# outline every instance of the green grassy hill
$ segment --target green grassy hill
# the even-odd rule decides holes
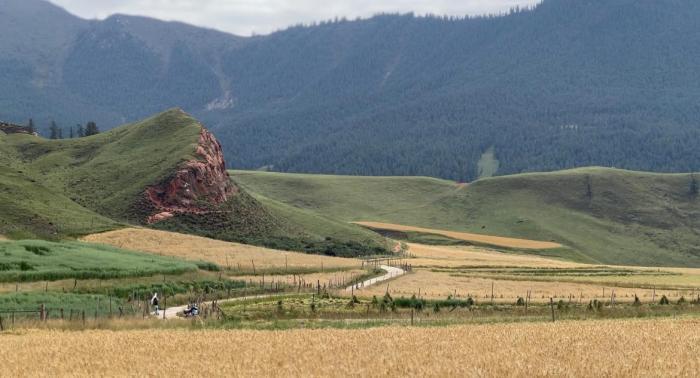
[[[536,173],[483,179],[468,185],[459,185],[448,181],[417,177],[349,177],[234,171],[233,180],[250,192],[299,208],[342,221],[375,221],[441,229],[541,240],[551,240],[567,245],[566,249],[542,252],[580,261],[597,263],[660,266],[700,266],[700,202],[691,187],[691,174],[666,175],[597,168],[587,168],[551,173]]]
[[[202,126],[199,122],[179,109],[173,109],[136,123],[124,126],[93,136],[75,139],[49,140],[29,135],[0,133],[0,233],[15,239],[31,238],[48,239],[69,238],[135,224],[142,225],[149,214],[149,204],[143,204],[145,188],[167,182],[185,162],[200,158],[196,154]],[[301,251],[348,256],[377,254],[387,252],[384,239],[360,227],[295,211],[283,204],[267,200],[264,205],[243,190],[219,205],[202,204],[212,211],[204,215],[194,213],[176,214],[173,218],[154,224],[156,228],[196,234],[220,239]]]

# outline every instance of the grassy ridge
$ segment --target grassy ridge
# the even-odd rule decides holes
[[[193,158],[202,126],[194,119],[180,110],[175,109],[160,114],[138,123],[127,125],[91,137],[53,141],[25,135],[15,135],[7,136],[5,143],[16,150],[25,176],[39,180],[50,189],[68,196],[75,202],[89,209],[114,219],[128,219],[132,207],[146,187],[165,180],[182,162]]]
[[[60,239],[110,230],[129,224],[141,224],[150,213],[148,206],[143,204],[143,192],[148,186],[161,183],[174,173],[184,161],[194,159],[202,124],[179,109],[173,109],[145,120],[90,137],[64,140],[48,140],[28,135],[0,135],[0,233],[16,239]],[[181,214],[153,226],[159,229],[190,233],[214,238],[284,249],[339,256],[375,255],[387,252],[383,239],[359,227],[323,218],[311,213],[302,214],[283,204],[270,201],[264,207],[254,197],[242,192],[206,215]]]
[[[193,158],[201,126],[198,122],[180,110],[171,110],[143,121],[89,137],[55,141],[20,134],[0,135],[0,232],[16,238],[36,237],[46,239],[57,239],[87,234],[116,228],[124,221],[140,222],[144,217],[133,207],[147,186],[160,182],[175,170],[182,161]]]
[[[559,242],[569,248],[541,253],[584,262],[657,266],[700,266],[700,218],[700,202],[690,191],[690,174],[656,174],[597,168],[587,168],[551,173],[536,173],[483,179],[468,185],[459,185],[448,181],[425,178],[399,177],[350,177],[233,171],[234,178],[251,192],[296,207],[342,221],[374,221],[537,240]]]
[[[0,282],[23,282],[43,280],[55,280],[71,278],[82,279],[135,277],[159,274],[175,274],[198,269],[195,264],[172,258],[128,251],[102,245],[74,242],[65,242],[59,243],[33,240],[23,241],[5,241],[0,243]]]

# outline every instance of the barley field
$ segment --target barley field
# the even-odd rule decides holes
[[[375,229],[398,231],[416,232],[430,234],[440,235],[455,239],[491,245],[500,247],[526,249],[548,249],[561,248],[563,245],[554,242],[530,240],[493,236],[461,232],[432,229],[394,224],[374,222],[355,222],[356,224]]]
[[[565,268],[587,266],[582,264],[552,259],[533,255],[510,253],[505,253],[482,247],[464,246],[433,246],[418,244],[408,243],[409,250],[410,255],[415,257],[408,261],[415,267],[446,267],[451,268],[465,266],[507,266],[530,267],[553,268]]]
[[[253,263],[256,269],[275,269],[284,270],[286,265],[290,268],[317,270],[324,268],[357,268],[362,265],[359,260],[281,251],[259,247],[215,240],[201,237],[169,232],[136,228],[129,228],[87,236],[83,240],[91,242],[111,245],[126,249],[142,251],[160,255],[172,256],[190,260],[196,260],[212,262],[224,268],[228,267],[253,272]]]
[[[678,299],[682,296],[687,300],[694,298],[700,293],[698,290],[688,289],[683,290],[630,288],[563,282],[522,281],[456,276],[450,273],[434,272],[426,270],[418,270],[412,273],[381,284],[356,291],[357,295],[363,297],[382,296],[388,291],[394,298],[403,297],[408,298],[415,294],[427,299],[444,299],[450,296],[461,298],[471,297],[479,303],[490,303],[492,287],[494,295],[494,303],[515,303],[519,297],[525,297],[530,290],[532,302],[549,302],[549,298],[569,300],[575,302],[588,303],[591,299],[609,300],[614,288],[616,302],[633,302],[636,294],[644,304],[665,295],[671,300]]]
[[[125,331],[61,331],[37,330],[6,332],[0,336],[0,361],[5,376],[34,377],[63,376],[292,376],[296,377],[321,376],[454,376],[477,377],[526,376],[598,376],[621,377],[644,376],[696,376],[700,365],[700,321],[696,319],[668,319],[655,321],[641,320],[475,325],[435,328],[411,328],[391,327],[349,330],[328,329],[324,330],[260,331],[221,330],[199,331],[173,329]]]

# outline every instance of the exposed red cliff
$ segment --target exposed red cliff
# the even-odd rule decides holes
[[[227,172],[221,146],[214,136],[207,129],[202,128],[196,150],[196,159],[188,161],[181,165],[174,175],[160,184],[148,187],[145,193],[146,199],[154,210],[146,221],[150,224],[165,220],[182,213],[197,214],[205,214],[211,211],[213,206],[226,202],[232,196],[237,195],[238,189],[231,181]]]

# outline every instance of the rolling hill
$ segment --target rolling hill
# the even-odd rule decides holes
[[[583,262],[626,265],[663,266],[700,266],[699,234],[700,206],[694,174],[658,174],[599,168],[583,168],[550,173],[535,173],[483,179],[467,185],[441,180],[419,177],[358,177],[290,174],[238,171],[232,173],[234,181],[255,196],[263,196],[285,204],[346,222],[371,221],[415,226],[436,229],[555,242],[562,244],[567,248],[537,252]]]
[[[227,159],[248,170],[267,167],[277,171],[366,175],[417,175],[471,181],[488,174],[500,175],[588,166],[608,166],[656,172],[690,172],[700,168],[698,116],[698,55],[700,4],[691,0],[546,0],[533,9],[519,9],[504,15],[466,18],[418,17],[411,15],[380,15],[366,20],[341,20],[291,28],[264,36],[245,38],[183,24],[118,14],[103,20],[83,20],[43,0],[7,0],[0,2],[0,88],[10,89],[0,92],[0,119],[21,123],[32,117],[44,131],[53,118],[65,129],[92,119],[105,129],[141,119],[165,108],[181,107],[207,124],[222,143]]]
[[[317,221],[317,215],[305,215],[306,224],[288,218],[289,212],[269,210],[230,181],[219,143],[198,121],[179,109],[172,109],[136,123],[122,126],[94,136],[65,140],[49,140],[22,133],[0,135],[0,233],[15,238],[39,237],[49,239],[70,238],[132,225],[139,225],[206,236],[214,238],[309,252],[350,256],[354,255],[383,253],[386,247],[381,237],[357,226],[340,223]]]

